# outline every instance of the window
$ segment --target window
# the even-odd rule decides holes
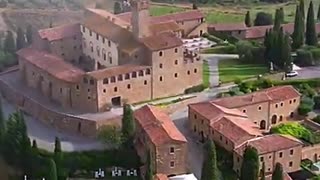
[[[170,153],[174,153],[174,147],[170,147]]]
[[[282,158],[283,154],[281,151],[279,154],[279,158]]]
[[[111,42],[112,41],[108,40],[108,46],[111,47]]]
[[[197,69],[194,69],[194,73],[197,73]]]
[[[114,87],[114,92],[117,92],[117,87]]]
[[[275,107],[278,108],[278,104],[275,104]]]
[[[74,48],[75,51],[77,48],[77,46],[72,47]]]
[[[244,108],[243,113],[246,113],[246,110]]]
[[[146,73],[148,76],[151,72],[150,71],[150,69],[146,69]]]
[[[103,89],[103,93],[106,93],[106,89]]]
[[[88,83],[88,79],[87,78],[83,78],[83,81],[85,84]]]
[[[111,78],[111,82],[113,83],[117,80],[116,79],[113,75]]]
[[[87,89],[88,92],[90,92],[90,89]]]
[[[296,101],[296,99],[294,99],[293,102],[294,104]]]
[[[104,45],[105,43],[105,38],[102,39],[103,43]]]
[[[163,67],[163,66],[160,62],[159,67],[161,70]]]
[[[99,58],[100,56],[100,47],[98,46],[96,47],[97,55]]]
[[[179,64],[178,63],[178,60],[175,60],[175,65]]]
[[[88,100],[92,99],[90,98],[92,97],[88,96]]]
[[[283,116],[280,116],[279,119],[279,121],[282,121],[283,120]]]
[[[90,79],[90,85],[94,85],[94,80],[92,79]]]
[[[293,162],[291,160],[289,163],[289,167],[292,167],[293,166]]]
[[[123,79],[122,75],[118,75],[118,81],[122,81]]]
[[[144,83],[144,85],[147,85],[147,80],[145,80]]]
[[[171,161],[170,163],[170,167],[173,168],[175,165],[174,161]]]
[[[144,74],[143,70],[140,70],[139,72],[139,76],[144,76]]]
[[[96,39],[99,40],[99,34],[96,34]]]
[[[214,135],[214,130],[211,131],[212,135]]]
[[[294,150],[292,148],[290,151],[290,155],[293,155]]]
[[[90,45],[91,52],[95,51],[93,49],[93,43],[91,41],[89,45]]]
[[[131,85],[129,83],[127,86],[128,89],[131,89]]]
[[[108,78],[106,78],[103,80],[103,84],[108,84],[109,82]]]
[[[178,53],[178,49],[176,47],[175,49],[175,53]]]
[[[62,88],[60,88],[60,93],[62,93]]]
[[[237,162],[240,162],[240,158],[238,156],[237,158]]]
[[[201,120],[201,124],[204,124],[204,120]]]
[[[190,75],[190,71],[187,71],[187,74]]]
[[[86,32],[86,29],[83,25],[82,27],[82,31],[85,32]]]
[[[264,161],[264,157],[260,157],[260,161],[263,162]]]
[[[159,56],[163,56],[163,52],[161,50],[159,53]]]
[[[132,73],[132,78],[136,78],[137,77],[137,73],[135,72]]]
[[[106,60],[106,50],[104,49],[102,49],[103,57],[104,60]]]
[[[109,63],[112,64],[112,57],[110,52],[108,52]]]
[[[92,36],[92,32],[93,31],[89,30],[89,35]]]
[[[76,89],[79,90],[79,85],[76,85]]]
[[[130,79],[130,74],[128,73],[125,74],[125,79]]]
[[[136,60],[138,57],[138,55],[133,56],[135,57]]]
[[[175,72],[174,77],[177,78],[178,76],[177,72],[176,74]]]
[[[259,105],[258,110],[261,110],[263,108],[260,106]]]
[[[163,79],[161,75],[159,79],[161,82]]]
[[[197,115],[195,113],[194,118],[195,119],[197,119]]]
[[[66,54],[62,53],[61,55],[64,56]]]
[[[269,159],[273,158],[271,157],[273,156],[269,156]]]
[[[220,134],[220,141],[222,141],[222,136]]]
[[[282,106],[283,106],[283,103],[279,104]]]
[[[289,104],[292,104],[292,100],[291,101],[290,99]]]
[[[228,145],[228,140],[227,141],[226,139],[225,144]]]

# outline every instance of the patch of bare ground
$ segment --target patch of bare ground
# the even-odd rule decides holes
[[[50,24],[51,21],[54,27],[55,26],[70,23],[78,22],[82,19],[83,15],[83,11],[79,10],[80,11],[59,10],[55,9],[8,9],[3,11],[2,10],[1,16],[2,15],[3,20],[7,26],[8,29],[15,30],[19,27],[26,28],[30,23],[34,28],[35,29],[48,28]]]

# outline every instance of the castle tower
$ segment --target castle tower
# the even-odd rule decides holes
[[[149,12],[149,0],[132,0],[131,3],[132,14],[131,21],[132,29],[133,33],[136,38],[140,38],[148,36],[150,34],[149,31],[149,21],[150,17]]]

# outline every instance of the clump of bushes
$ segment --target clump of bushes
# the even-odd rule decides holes
[[[202,35],[204,36],[203,37],[207,38],[209,40],[214,42],[218,44],[221,44],[225,42],[221,39],[215,36],[211,35],[207,33],[206,33]]]
[[[305,116],[310,112],[313,110],[314,106],[314,102],[312,98],[305,96],[304,95],[301,99],[300,104],[298,108],[298,111],[299,115]]]
[[[200,85],[195,86],[185,89],[185,93],[184,91],[185,94],[189,94],[197,92],[200,92],[207,88],[204,84],[200,84]]]
[[[289,122],[291,123],[280,124],[277,126],[271,128],[271,133],[287,135],[290,135],[296,138],[306,140],[304,141],[312,142],[313,138],[312,136],[313,136],[312,132],[308,129],[302,125],[296,122]]]
[[[203,53],[212,54],[237,54],[237,49],[235,45],[229,44],[228,45],[218,46],[206,49],[203,50]]]
[[[310,66],[315,65],[320,63],[320,48],[318,47],[310,46],[306,46],[302,48],[297,50],[297,56],[295,60],[295,63],[301,66]]]

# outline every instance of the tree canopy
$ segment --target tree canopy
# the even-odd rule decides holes
[[[272,15],[268,13],[262,12],[258,12],[254,21],[254,25],[257,26],[272,25],[273,21],[272,19]]]
[[[272,174],[272,180],[282,180],[284,179],[283,174],[283,169],[282,165],[278,162],[278,164],[277,162],[274,170]]]
[[[248,146],[245,150],[243,157],[243,163],[242,161],[241,171],[240,180],[258,180],[259,174],[259,162],[257,150],[254,147]]]
[[[219,171],[217,165],[217,161],[216,148],[214,143],[212,140],[208,140],[205,147],[205,154],[203,163],[201,176],[201,180],[216,180],[220,179],[219,176]]]
[[[306,29],[306,44],[312,46],[318,45],[317,44],[317,37],[315,25],[315,19],[313,5],[313,1],[310,1],[310,3],[307,16]]]

